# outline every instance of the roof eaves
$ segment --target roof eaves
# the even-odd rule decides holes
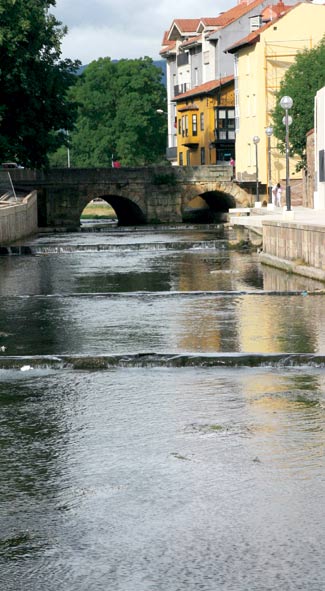
[[[179,107],[178,110],[180,112],[186,111],[190,111],[199,110],[199,106],[194,103],[190,103],[190,104]]]
[[[223,52],[228,53],[235,53],[240,49],[253,45],[254,45],[260,41],[260,33],[254,33],[247,36],[228,48]]]
[[[177,102],[184,99],[201,95],[208,95],[214,91],[218,88],[221,88],[229,84],[233,83],[234,79],[234,75],[231,75],[220,79],[207,82],[175,97],[174,99],[176,103]]]

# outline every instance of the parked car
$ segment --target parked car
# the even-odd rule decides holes
[[[1,164],[1,168],[6,169],[24,168],[24,167],[20,165],[15,162],[6,162]]]

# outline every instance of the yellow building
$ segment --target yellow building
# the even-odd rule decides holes
[[[305,3],[298,4],[293,7],[285,6],[281,1],[273,8],[277,10],[272,15],[265,13],[260,16],[261,27],[236,43],[227,50],[235,55],[236,141],[236,176],[239,181],[252,181],[256,176],[256,149],[252,138],[257,135],[260,139],[258,146],[258,176],[262,184],[268,185],[268,153],[271,153],[271,184],[286,179],[285,157],[277,150],[277,139],[272,136],[269,148],[265,129],[272,124],[271,113],[275,105],[275,94],[286,71],[293,62],[298,52],[306,48],[311,48],[319,42],[325,33],[325,5]],[[300,176],[295,170],[296,161],[290,160],[290,178],[296,179]],[[309,76],[306,71],[306,81]]]
[[[194,166],[227,162],[235,156],[235,119],[234,96],[234,76],[228,76],[219,80],[210,81],[175,97],[176,107],[177,144],[178,164],[186,166]]]

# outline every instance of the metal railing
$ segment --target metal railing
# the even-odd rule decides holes
[[[14,197],[15,201],[17,201],[17,196],[15,190],[10,173],[11,172],[5,171],[0,171],[0,201],[7,201],[12,197]]]

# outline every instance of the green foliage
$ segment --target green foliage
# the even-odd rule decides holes
[[[298,168],[306,167],[306,135],[314,126],[314,98],[317,91],[325,85],[325,36],[322,41],[311,50],[305,50],[298,54],[293,64],[287,71],[281,82],[279,90],[276,95],[277,103],[275,110],[273,112],[274,132],[276,137],[280,140],[280,149],[284,152],[285,134],[285,127],[282,122],[284,111],[280,105],[281,96],[290,96],[293,100],[293,107],[289,110],[293,120],[289,133],[291,153],[293,155],[298,155],[301,159]]]
[[[15,160],[27,166],[45,166],[47,162],[47,153],[66,143],[66,136],[62,133],[55,133],[60,129],[72,129],[76,110],[74,104],[67,100],[67,91],[75,79],[74,73],[81,63],[68,60],[60,60],[60,49],[61,41],[67,30],[49,11],[50,7],[56,5],[54,0],[0,0],[0,161]]]
[[[112,157],[128,167],[156,163],[164,157],[166,142],[166,119],[155,112],[159,108],[164,108],[166,100],[166,92],[161,80],[161,72],[148,57],[141,59],[113,61],[109,58],[101,58],[91,63],[84,71],[71,91],[70,98],[78,103],[78,116],[74,132],[71,136],[71,158],[72,166],[98,167],[110,165]]]

